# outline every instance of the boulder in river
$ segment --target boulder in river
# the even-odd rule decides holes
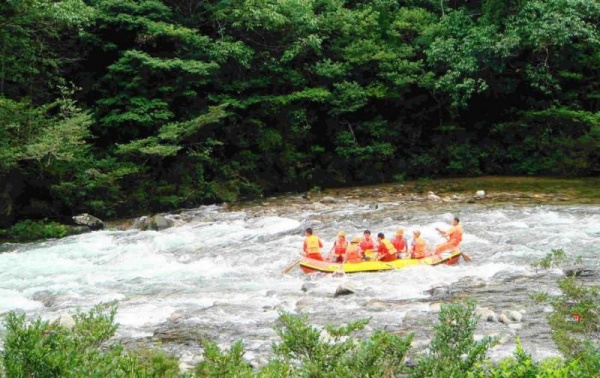
[[[510,322],[509,318],[504,314],[502,314],[498,317],[498,321],[505,324],[509,324]]]
[[[424,293],[431,295],[432,297],[436,297],[443,296],[447,294],[449,290],[449,287],[445,286],[437,286],[439,287],[434,287],[430,289],[425,291]]]
[[[512,330],[520,330],[522,328],[522,324],[520,323],[512,323],[514,324],[509,324],[508,327]]]
[[[53,293],[47,290],[41,290],[43,291],[38,291],[33,294],[32,297],[33,300],[41,302],[45,307],[52,307],[55,303],[57,296]]]
[[[159,231],[172,227],[175,223],[171,220],[162,215],[157,214],[151,217],[144,216],[135,221],[134,228],[144,231],[149,230]]]
[[[90,230],[99,230],[104,228],[104,224],[102,220],[91,215],[86,213],[85,213],[71,217],[76,225],[88,226]]]
[[[354,294],[356,290],[352,285],[345,283],[347,284],[342,284],[338,286],[334,295],[334,297],[338,297],[338,296]]]
[[[476,190],[475,197],[478,198],[484,198],[486,196],[486,192],[483,190],[478,190],[477,192]]]
[[[441,197],[440,197],[433,192],[429,191],[431,192],[428,192],[427,199],[430,201],[440,201],[441,199]]]
[[[176,321],[168,321],[162,324],[154,331],[153,338],[158,341],[163,342],[170,342],[182,344],[195,343],[199,340],[215,340],[219,336],[220,330],[216,327],[203,326],[196,324],[187,324],[180,319]]]
[[[508,311],[507,315],[510,320],[517,322],[521,322],[522,318],[522,314],[520,312],[516,311]]]
[[[320,201],[321,203],[326,204],[332,204],[337,202],[337,201],[334,197],[328,196],[324,196]]]
[[[91,231],[90,227],[83,225],[79,225],[75,226],[68,226],[66,236],[69,236],[82,234],[87,233]]]
[[[75,325],[75,321],[73,317],[69,314],[68,313],[66,314],[62,314],[57,321],[62,326],[68,329],[72,329]]]
[[[498,320],[498,315],[493,311],[489,310],[486,314],[485,319],[489,322],[497,322]]]
[[[317,284],[313,282],[305,282],[302,286],[301,290],[304,292],[306,292],[313,288],[317,287]]]
[[[300,312],[301,311],[308,307],[312,307],[314,304],[314,300],[311,298],[302,298],[296,302],[296,311]]]

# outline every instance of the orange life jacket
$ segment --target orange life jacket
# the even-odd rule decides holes
[[[406,245],[406,241],[405,237],[400,237],[394,236],[396,237],[392,238],[391,243],[393,244],[397,251],[402,251],[405,249]]]
[[[412,252],[412,258],[416,259],[420,259],[425,257],[425,241],[420,237],[414,240],[413,239],[412,247],[413,245]]]
[[[373,239],[366,240],[365,238],[361,239],[360,246],[361,250],[365,251],[366,250],[373,250],[374,248],[374,244]]]
[[[340,242],[338,239],[335,243],[334,248],[334,255],[337,256],[343,256],[346,252],[346,250],[348,246],[348,243],[345,239],[344,241],[340,243]]]
[[[449,237],[449,242],[456,246],[462,241],[463,234],[463,230],[461,225],[459,225],[452,227],[447,233]]]
[[[355,244],[352,244],[347,247],[346,254],[347,261],[351,263],[357,263],[362,261],[362,257],[359,246]]]

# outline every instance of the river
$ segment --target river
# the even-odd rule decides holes
[[[274,198],[234,207],[206,206],[172,215],[179,225],[163,231],[109,230],[30,244],[5,244],[0,247],[0,312],[23,311],[28,315],[52,319],[77,308],[87,309],[95,303],[118,300],[118,337],[132,346],[157,343],[189,364],[197,363],[200,350],[197,340],[208,337],[225,347],[242,338],[247,351],[246,358],[259,364],[264,362],[276,337],[273,329],[280,311],[306,313],[315,325],[340,324],[359,318],[372,318],[367,331],[382,327],[399,333],[416,332],[415,346],[424,346],[431,337],[431,327],[442,301],[472,296],[480,305],[495,312],[515,310],[523,313],[523,320],[516,326],[482,320],[478,332],[482,335],[494,335],[504,340],[492,350],[492,356],[498,358],[512,353],[516,337],[521,337],[526,349],[539,359],[557,353],[545,322],[548,307],[533,304],[527,294],[542,290],[557,292],[553,282],[562,273],[558,270],[540,271],[530,266],[555,248],[562,248],[572,256],[582,256],[584,266],[597,267],[597,247],[600,243],[600,205],[540,201],[525,203],[474,200],[464,196],[446,196],[440,201],[427,201],[425,195],[411,196],[392,190],[380,193],[373,188],[349,190],[329,198],[318,196],[308,199],[293,195]],[[423,266],[387,272],[336,276],[304,275],[297,268],[285,275],[280,271],[299,257],[305,227],[312,227],[325,244],[325,252],[330,248],[338,230],[345,230],[349,237],[361,234],[365,228],[391,236],[397,227],[402,226],[407,234],[418,228],[431,246],[443,241],[434,228],[447,228],[454,214],[460,216],[465,232],[462,248],[474,261],[453,266]],[[351,284],[357,291],[351,295],[333,298],[339,284]],[[449,285],[448,296],[433,299],[427,289]]]

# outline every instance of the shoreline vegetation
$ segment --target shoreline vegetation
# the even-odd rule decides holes
[[[0,228],[5,229],[26,220],[64,223],[76,214],[88,213],[105,220],[224,202],[230,203],[282,193],[407,181],[420,178],[507,176],[597,177],[600,173],[600,25],[600,5],[586,0],[470,1],[396,0],[367,1],[289,0],[194,2],[179,0],[21,0],[0,2]]]
[[[580,204],[595,205],[600,204],[600,178],[515,177],[511,176],[484,176],[486,177],[462,178],[424,179],[377,185],[327,189],[315,188],[303,193],[292,193],[280,194],[265,198],[242,200],[224,205],[224,209],[232,210],[254,208],[267,206],[271,207],[288,206],[294,198],[299,205],[330,200],[338,202],[343,206],[343,201],[349,199],[358,199],[368,202],[396,201],[422,207],[441,206],[454,203],[509,204],[552,204],[557,205]],[[60,238],[82,232],[78,227],[47,220],[23,220],[7,229],[0,229],[0,242],[26,242],[54,238]],[[128,229],[134,226],[135,218],[116,218],[104,220],[107,229]],[[434,193],[440,199],[431,199],[427,193]],[[173,208],[169,212],[175,214],[182,210]],[[486,192],[481,196],[476,196],[477,191]]]
[[[548,316],[553,339],[562,355],[535,362],[517,340],[514,355],[492,363],[485,354],[499,341],[492,337],[477,338],[475,332],[479,317],[476,313],[476,305],[471,299],[442,304],[437,323],[433,325],[431,342],[425,351],[415,352],[411,346],[413,334],[376,330],[367,336],[359,334],[368,323],[367,319],[357,320],[342,326],[327,326],[322,329],[311,325],[308,316],[281,312],[275,330],[279,340],[272,345],[272,357],[261,366],[252,366],[245,360],[243,341],[239,341],[227,349],[222,349],[210,340],[197,340],[203,350],[203,357],[197,366],[185,366],[183,372],[177,359],[158,349],[127,350],[118,342],[111,340],[118,328],[114,321],[118,306],[115,302],[96,305],[88,312],[79,312],[54,322],[39,320],[27,321],[23,314],[9,313],[3,319],[6,329],[0,363],[0,377],[67,377],[92,376],[173,378],[178,377],[354,377],[359,371],[362,376],[423,378],[436,377],[503,377],[507,378],[544,377],[566,377],[595,378],[600,370],[600,347],[597,336],[600,329],[600,288],[585,283],[574,275],[558,279],[559,294],[531,293],[532,300],[548,304],[553,310]],[[557,268],[568,259],[563,250],[554,250],[535,266],[544,269]]]

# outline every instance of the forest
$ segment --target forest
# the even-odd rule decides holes
[[[594,0],[115,0],[8,0],[0,2],[0,228],[28,219],[59,220],[84,211],[102,217],[115,217],[288,192],[424,178],[493,175],[597,176],[600,172],[600,1]]]

